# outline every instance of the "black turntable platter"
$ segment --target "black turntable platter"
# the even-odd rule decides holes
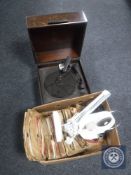
[[[59,71],[54,71],[56,72],[53,72],[48,75],[47,76],[44,82],[44,86],[47,91],[52,97],[61,98],[67,97],[71,95],[75,90],[76,86],[76,82],[71,71],[64,74],[60,74]]]
[[[72,98],[76,97],[89,93],[89,91],[88,87],[84,78],[84,75],[82,71],[81,66],[78,61],[74,62],[76,61],[72,62],[72,66],[71,69],[70,69],[65,72],[61,74],[61,72],[58,68],[58,66],[59,62],[49,64],[39,67],[39,82],[40,92],[42,103],[48,103],[59,100],[67,98]]]

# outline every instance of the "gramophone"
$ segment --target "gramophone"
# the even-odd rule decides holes
[[[81,54],[84,37],[87,23],[87,19],[83,11],[82,12],[64,13],[49,15],[41,16],[37,16],[27,17],[27,25],[29,36],[30,38],[36,64],[38,68],[38,74],[39,86],[42,103],[46,103],[63,99],[77,97],[86,94],[90,93],[89,85],[85,77],[80,58]]]

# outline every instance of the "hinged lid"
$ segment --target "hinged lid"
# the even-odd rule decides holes
[[[83,11],[81,12],[65,13],[61,13],[43,16],[35,16],[27,17],[27,26],[30,38],[32,45],[33,51],[35,55],[36,61],[38,64],[40,63],[58,60],[66,58],[68,56],[72,56],[70,57],[75,58],[80,57],[86,27],[87,23],[87,19]]]

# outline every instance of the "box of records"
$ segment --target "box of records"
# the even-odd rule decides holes
[[[32,161],[37,161],[43,164],[47,164],[58,163],[87,157],[93,155],[99,154],[101,151],[103,146],[120,145],[119,136],[117,130],[116,124],[108,103],[107,100],[110,94],[109,92],[105,90],[106,91],[85,95],[69,99],[62,100],[46,104],[41,105],[27,110],[25,113],[23,129],[24,142],[25,152],[28,159]]]

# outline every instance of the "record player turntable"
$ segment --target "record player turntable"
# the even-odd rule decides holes
[[[71,63],[71,59],[72,58],[68,57],[60,63],[52,66],[50,67],[43,67],[39,69],[40,85],[42,87],[41,90],[43,95],[43,99],[47,101],[46,102],[54,101],[65,98],[70,98],[86,94],[87,92],[88,87],[83,77],[79,66],[78,63]]]
[[[42,101],[42,103],[47,103],[67,98],[71,98],[80,96],[85,94],[90,93],[90,90],[81,65],[80,58],[87,22],[87,19],[83,11],[74,13],[62,13],[50,15],[42,16],[35,16],[27,17],[27,26],[30,39],[34,55],[38,68],[38,72],[40,92]]]

